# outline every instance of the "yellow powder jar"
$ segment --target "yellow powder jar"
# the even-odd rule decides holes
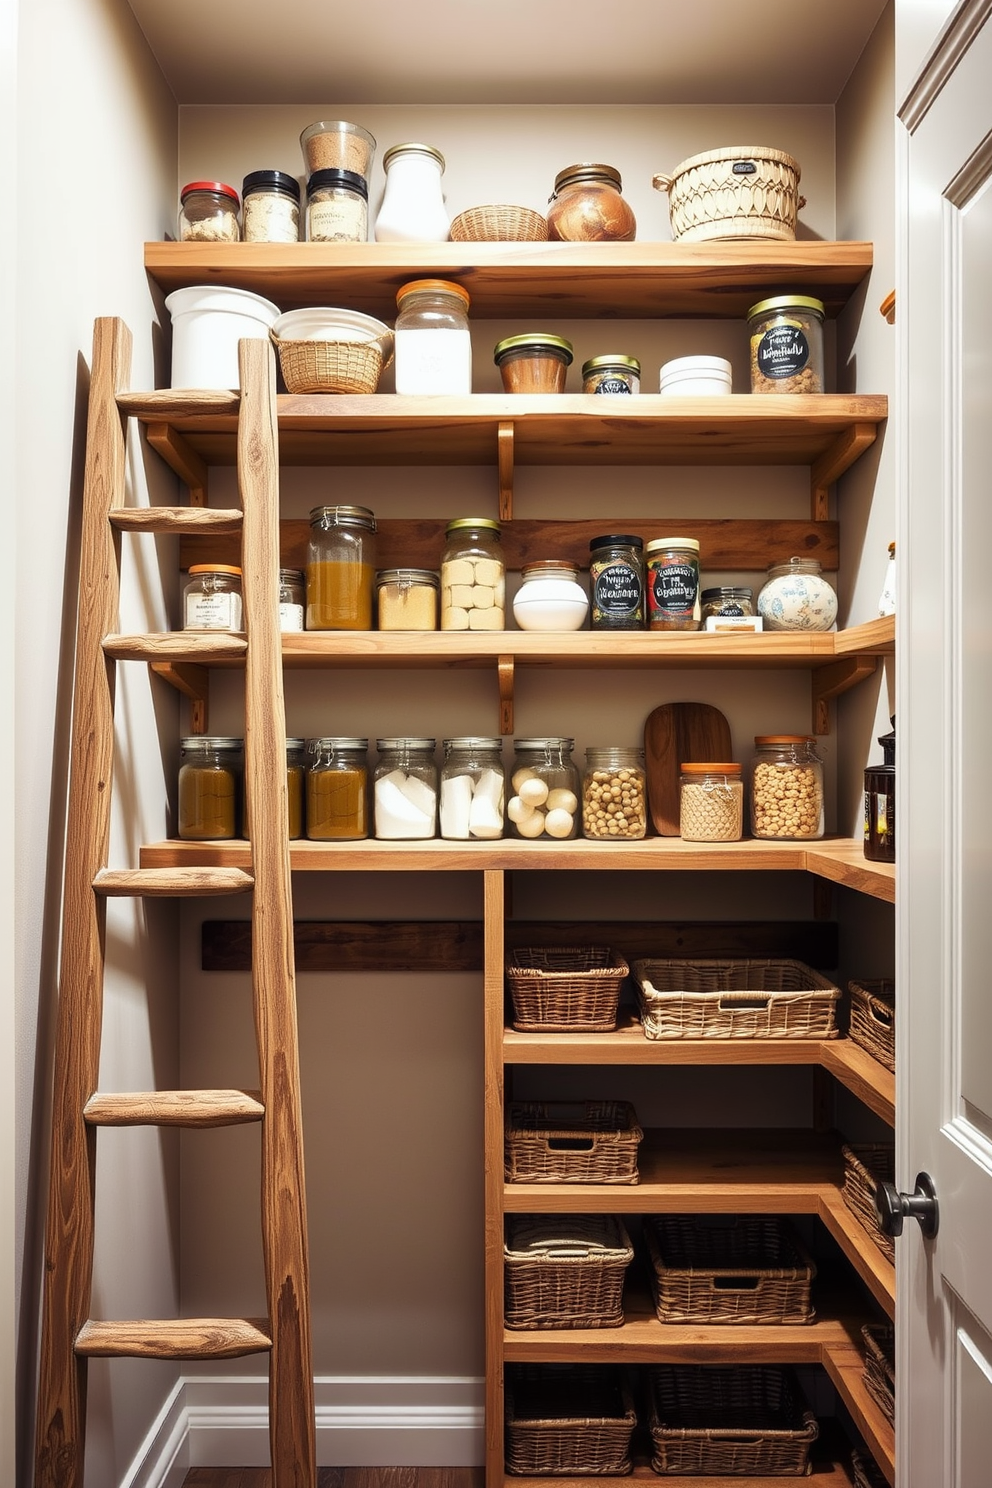
[[[312,758],[306,777],[306,834],[309,839],[325,841],[362,839],[368,836],[368,774],[367,763],[368,739],[353,737],[325,737],[311,740],[309,746]]]
[[[432,631],[437,629],[439,578],[434,571],[422,569],[388,569],[376,574],[376,588],[378,627],[380,631]]]
[[[236,835],[240,818],[243,769],[243,741],[237,737],[194,735],[181,740],[181,763],[178,782],[178,834],[180,839],[193,841],[233,839]]]
[[[310,511],[311,536],[309,541],[306,574],[306,630],[368,630],[372,628],[372,598],[375,567],[375,517],[369,509],[356,506],[321,506]]]

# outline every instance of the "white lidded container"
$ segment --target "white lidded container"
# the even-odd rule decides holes
[[[246,290],[220,286],[191,286],[170,292],[165,302],[172,318],[173,336],[171,387],[176,388],[215,389],[239,389],[238,343],[243,338],[269,339],[269,333],[280,314],[279,307],[261,296]]]
[[[444,155],[432,145],[411,142],[395,145],[385,152],[382,163],[386,176],[385,192],[374,226],[374,237],[376,242],[443,242],[449,239],[450,222],[445,205],[441,180],[445,167]]]
[[[572,631],[580,629],[587,618],[589,606],[588,598],[578,581],[576,565],[563,561],[549,560],[526,565],[522,571],[522,583],[513,600],[513,615],[520,629],[536,631]]]
[[[664,395],[683,396],[705,396],[730,394],[732,390],[732,367],[728,360],[715,356],[697,355],[683,357],[671,360],[662,365],[660,372],[660,393]]]

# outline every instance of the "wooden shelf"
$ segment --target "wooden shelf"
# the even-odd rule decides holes
[[[285,308],[326,303],[333,283],[333,304],[360,309],[393,322],[396,289],[404,283],[423,276],[456,279],[471,293],[473,319],[521,314],[587,319],[591,316],[649,318],[676,316],[740,318],[762,293],[792,289],[823,299],[829,314],[836,315],[873,265],[871,243],[805,241],[781,243],[751,241],[744,243],[679,244],[667,242],[581,244],[258,244],[214,245],[146,242],[143,261],[151,277],[164,292],[188,285],[217,283],[258,292]]]
[[[623,1478],[609,1481],[651,1483],[656,1488],[783,1488],[791,1479],[780,1476],[669,1476],[659,1477],[646,1462],[636,1462],[632,1472]],[[833,1459],[815,1459],[809,1476],[791,1480],[815,1488],[851,1488],[853,1479],[842,1458],[850,1455],[839,1453]],[[504,1488],[588,1488],[590,1477],[547,1476],[533,1477],[507,1474],[503,1480]]]

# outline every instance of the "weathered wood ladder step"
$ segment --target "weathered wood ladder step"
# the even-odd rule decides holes
[[[287,815],[281,638],[278,632],[278,443],[273,352],[267,341],[244,341],[240,347],[240,394],[150,394],[166,410],[181,406],[237,412],[240,510],[205,508],[206,468],[179,438],[171,453],[188,467],[191,507],[127,508],[125,420],[134,412],[123,389],[130,368],[130,334],[119,319],[96,322],[87,427],[60,964],[34,1488],[84,1488],[86,1361],[91,1357],[218,1359],[269,1353],[269,1426],[273,1488],[315,1488],[316,1474],[304,1183]],[[261,1135],[261,1230],[268,1318],[88,1319],[91,1301],[95,1220],[95,1144],[100,1128],[156,1126],[202,1129],[258,1122]],[[252,989],[260,1088],[99,1092],[107,900],[240,894],[252,893]],[[127,660],[150,661],[153,670],[173,673],[195,701],[203,662],[243,664],[245,680],[245,786],[252,803],[251,869],[206,867],[141,869],[108,869],[113,771],[115,663]],[[240,533],[245,636],[119,634],[120,534],[189,532]],[[173,437],[149,426],[148,439]]]

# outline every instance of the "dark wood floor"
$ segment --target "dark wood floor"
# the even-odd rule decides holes
[[[317,1488],[482,1488],[484,1477],[483,1468],[416,1468],[394,1467],[334,1468],[318,1468]],[[200,1468],[191,1469],[184,1482],[184,1488],[271,1488],[271,1471],[264,1468]]]

